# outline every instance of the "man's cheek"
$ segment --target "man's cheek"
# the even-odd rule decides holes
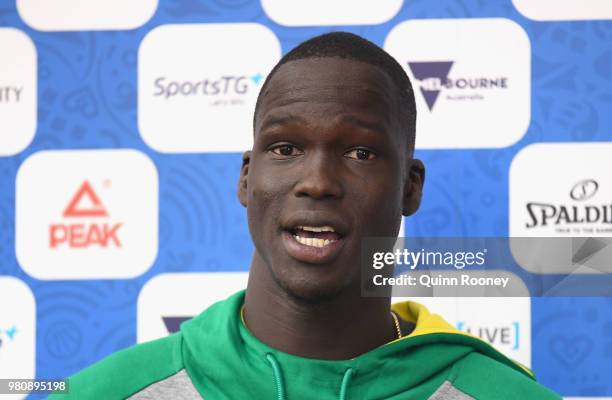
[[[271,202],[286,192],[287,183],[276,173],[270,172],[266,174],[260,174],[254,177],[251,182],[250,195],[255,201],[265,202],[267,203]]]
[[[249,199],[248,210],[249,222],[253,228],[261,232],[260,236],[265,237],[275,233],[280,223],[279,218],[282,214],[282,196],[279,196],[278,192],[265,185],[258,184],[250,188],[248,199]]]
[[[261,183],[256,179],[252,179],[249,183],[247,199],[248,197],[248,205],[247,209],[250,223],[260,225],[265,219],[266,210],[270,205],[270,199],[271,197],[269,193]]]

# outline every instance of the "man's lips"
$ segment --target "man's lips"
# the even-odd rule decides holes
[[[281,219],[280,227],[284,230],[290,231],[294,231],[302,227],[307,229],[312,228],[318,229],[325,228],[330,228],[340,236],[344,236],[348,234],[349,228],[347,218],[343,218],[338,212],[327,212],[304,210],[292,212],[290,217]]]
[[[327,239],[327,243],[323,243],[325,239],[310,238],[308,239],[298,239],[291,230],[285,230],[282,230],[282,242],[288,254],[293,258],[304,263],[317,264],[324,264],[330,262],[337,256],[344,244],[345,237],[337,235],[337,239],[333,240]],[[297,240],[312,244],[312,245],[301,243]]]
[[[289,256],[301,262],[312,264],[325,264],[336,258],[346,241],[349,230],[349,220],[341,215],[338,211],[334,212],[315,210],[299,210],[290,213],[287,218],[281,218],[281,232],[282,242]]]

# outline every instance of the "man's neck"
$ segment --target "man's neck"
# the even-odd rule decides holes
[[[246,324],[251,333],[261,341],[271,347],[287,353],[307,358],[336,360],[353,358],[391,341],[397,338],[397,332],[390,311],[390,298],[363,298],[358,291],[347,289],[333,299],[315,304],[299,300],[286,293],[274,280],[268,268],[261,260],[255,257],[251,267],[245,299],[244,315]]]

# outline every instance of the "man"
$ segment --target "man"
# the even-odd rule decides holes
[[[558,399],[555,394],[535,382],[532,372],[502,355],[485,342],[457,330],[416,303],[406,302],[390,306],[390,298],[362,298],[359,261],[362,237],[397,237],[402,215],[409,216],[418,210],[424,181],[424,165],[413,157],[416,111],[411,83],[399,63],[377,46],[349,33],[330,33],[304,42],[285,56],[270,73],[260,92],[254,116],[254,146],[244,154],[238,188],[239,202],[247,208],[249,227],[255,247],[247,289],[212,306],[182,326],[179,333],[120,352],[70,378],[71,398],[186,399],[455,399]]]

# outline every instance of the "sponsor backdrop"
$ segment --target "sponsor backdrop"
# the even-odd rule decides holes
[[[428,166],[423,205],[417,215],[403,222],[406,236],[612,236],[612,2],[600,0],[401,1],[306,0],[94,0],[0,0],[0,378],[63,378],[124,347],[166,335],[208,305],[245,286],[252,250],[245,214],[235,195],[242,151],[251,147],[253,103],[268,71],[281,56],[306,38],[333,30],[353,31],[384,47],[403,66],[413,81],[418,109],[417,154]],[[542,382],[569,398],[612,397],[612,298],[424,298],[425,303],[460,328],[493,343],[510,356],[532,367]]]

